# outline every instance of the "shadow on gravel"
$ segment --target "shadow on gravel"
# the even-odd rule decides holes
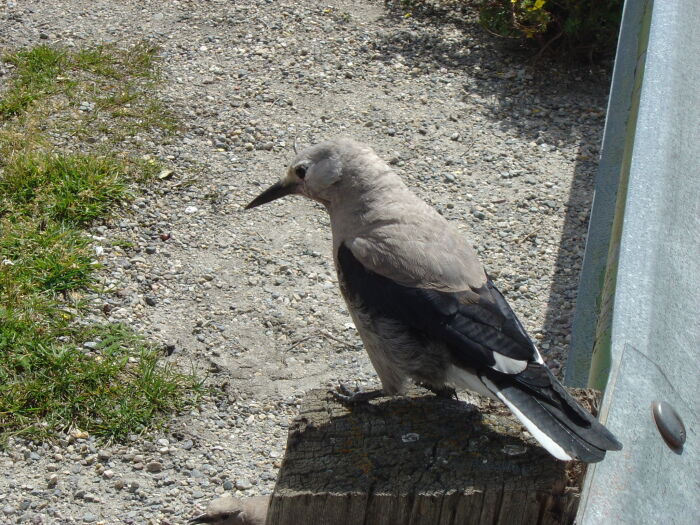
[[[465,101],[474,96],[491,111],[486,116],[497,122],[503,128],[516,132],[523,140],[545,142],[554,146],[577,145],[585,138],[598,146],[603,123],[601,110],[607,95],[610,71],[604,66],[570,66],[546,60],[534,61],[533,52],[510,40],[489,35],[478,23],[475,7],[455,6],[451,9],[443,8],[429,2],[416,1],[410,3],[412,17],[423,22],[420,26],[406,24],[404,17],[406,10],[401,2],[386,2],[386,19],[391,29],[381,34],[373,44],[383,62],[392,63],[400,56],[407,66],[420,68],[424,75],[437,68],[469,70],[470,78],[464,86]],[[586,130],[598,126],[595,137],[585,137]]]
[[[604,124],[604,111],[610,77],[609,65],[595,66],[570,66],[545,60],[533,62],[533,53],[511,41],[490,35],[479,25],[475,7],[461,3],[444,6],[430,1],[419,0],[412,2],[385,1],[387,26],[391,27],[375,41],[375,47],[385,62],[391,63],[400,57],[407,66],[419,68],[424,75],[437,68],[469,70],[469,80],[464,86],[464,102],[476,102],[487,110],[483,114],[503,129],[519,136],[521,140],[545,147],[574,147],[578,152],[568,201],[563,210],[564,224],[549,295],[544,330],[551,337],[565,338],[570,332],[595,180],[598,152]],[[408,12],[422,24],[406,24],[404,15]]]
[[[547,305],[547,309],[543,328],[550,337],[557,335],[564,340],[570,335],[572,326],[581,269],[585,247],[588,224],[593,195],[597,165],[597,160],[578,160],[575,165],[573,178],[569,192],[569,199],[563,211],[564,221],[560,242],[557,253]],[[556,357],[562,359],[561,368],[558,372],[563,377],[566,355]],[[579,159],[588,154],[587,150],[581,151],[582,147],[579,151]],[[564,352],[568,353],[569,340]]]

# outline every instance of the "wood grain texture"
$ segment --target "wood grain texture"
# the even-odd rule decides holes
[[[299,416],[290,426],[286,453],[268,511],[267,525],[453,525],[478,524],[501,525],[564,524],[573,523],[584,466],[577,462],[564,463],[553,458],[531,438],[525,437],[523,428],[503,406],[481,398],[469,397],[469,402],[443,399],[417,390],[404,397],[384,397],[350,410],[325,391],[315,390],[308,393]],[[572,390],[573,394],[590,409],[597,399],[594,391]]]

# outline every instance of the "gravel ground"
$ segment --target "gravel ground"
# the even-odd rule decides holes
[[[166,345],[172,361],[205,373],[218,394],[207,397],[199,408],[174,419],[166,434],[133,438],[128,445],[104,445],[79,432],[44,445],[15,440],[0,455],[0,523],[183,523],[219,494],[255,495],[271,492],[284,450],[288,422],[296,413],[306,390],[342,382],[377,383],[338,291],[330,251],[329,220],[320,207],[308,201],[287,199],[244,214],[240,207],[282,174],[296,138],[303,146],[334,135],[350,135],[372,144],[421,196],[458,225],[478,248],[487,267],[558,374],[564,361],[584,243],[608,83],[606,70],[574,70],[530,62],[484,33],[472,18],[438,9],[405,17],[392,2],[327,0],[323,2],[148,0],[16,0],[0,11],[0,45],[5,48],[50,43],[81,47],[107,41],[126,46],[145,38],[161,44],[164,70],[163,99],[180,116],[184,130],[172,143],[163,145],[144,135],[133,139],[172,169],[174,174],[149,188],[117,219],[94,230],[96,245],[103,246],[104,280],[116,292],[102,297],[93,317],[129,323]],[[136,247],[125,252],[112,245],[114,239],[130,240]]]

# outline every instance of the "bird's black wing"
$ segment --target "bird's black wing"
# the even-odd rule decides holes
[[[454,364],[475,371],[489,390],[518,411],[517,416],[550,452],[561,459],[579,458],[586,462],[602,461],[606,450],[618,450],[622,447],[612,434],[576,402],[546,367],[529,337],[504,298],[488,278],[483,288],[452,292],[405,286],[367,269],[345,245],[341,245],[337,255],[343,293],[349,301],[359,305],[373,317],[388,318],[396,321],[423,338],[444,343],[450,351]]]
[[[405,286],[369,270],[358,260],[347,246],[341,244],[337,255],[342,281],[343,292],[350,301],[358,303],[373,316],[392,319],[421,334],[425,337],[445,343],[457,364],[473,369],[488,367],[503,373],[517,373],[525,369],[528,363],[536,359],[536,349],[512,310],[490,280],[481,288],[455,292]]]

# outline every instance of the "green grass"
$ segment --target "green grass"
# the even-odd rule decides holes
[[[160,364],[161,353],[129,329],[117,324],[97,325],[81,329],[72,328],[67,319],[58,318],[43,324],[44,330],[37,331],[35,320],[26,318],[26,312],[5,310],[6,325],[0,333],[0,353],[4,354],[0,367],[0,429],[10,435],[48,436],[55,431],[75,427],[105,438],[121,439],[130,433],[140,432],[157,422],[164,413],[181,408],[186,404],[181,390],[198,387],[192,378]],[[96,344],[89,351],[81,346],[88,341]]]
[[[113,206],[124,200],[128,194],[126,180],[129,169],[125,163],[114,158],[80,154],[57,154],[42,152],[33,152],[14,156],[5,164],[3,176],[0,180],[0,193],[5,201],[0,211],[14,209],[16,214],[31,215],[43,214],[47,219],[76,226],[84,226],[104,215]]]
[[[154,78],[158,75],[156,70],[158,47],[148,42],[141,42],[127,50],[121,50],[112,44],[102,45],[80,50],[73,55],[73,61],[78,68],[100,75],[120,80],[127,78]]]
[[[0,222],[0,435],[26,434],[37,437],[74,426],[103,437],[120,438],[158,422],[157,416],[182,407],[188,399],[187,391],[197,392],[200,386],[196,378],[159,365],[161,352],[124,326],[104,324],[85,327],[78,323],[86,307],[81,299],[84,293],[97,288],[91,242],[80,228],[104,214],[126,196],[126,178],[129,168],[112,160],[53,155],[13,158],[0,176],[0,198],[5,204]],[[87,340],[98,343],[88,351],[82,346]]]
[[[111,213],[138,191],[137,183],[150,180],[163,166],[134,152],[129,156],[121,141],[135,133],[165,129],[157,121],[169,119],[154,96],[156,48],[142,43],[126,51],[105,45],[73,52],[44,46],[13,52],[3,58],[14,66],[13,76],[0,96],[0,444],[13,434],[39,438],[74,427],[105,438],[120,439],[164,422],[164,415],[194,401],[202,386],[197,378],[162,364],[161,351],[126,326],[110,323],[86,324],[85,315],[99,290],[97,261],[86,229],[96,221],[108,220]],[[68,130],[86,140],[73,143],[74,151],[60,150],[51,138]],[[76,112],[78,101],[94,101],[96,112]]]
[[[111,243],[113,247],[117,247],[123,250],[130,250],[134,248],[135,244],[132,242],[127,240],[121,239],[112,239]]]
[[[0,101],[0,122],[23,118],[32,113],[41,118],[44,125],[54,126],[55,130],[75,135],[81,140],[106,137],[111,147],[142,131],[158,129],[168,134],[177,130],[176,120],[169,110],[153,95],[159,76],[157,65],[157,46],[143,42],[126,49],[120,49],[113,45],[101,45],[75,51],[69,51],[45,45],[6,54],[2,60],[14,66],[14,74]],[[78,110],[84,102],[92,102],[95,108],[91,111]],[[52,119],[47,119],[47,112],[51,113]]]
[[[5,61],[15,66],[15,74],[8,90],[0,102],[0,117],[6,118],[17,115],[25,111],[35,101],[44,96],[54,93],[57,88],[59,76],[66,66],[67,62],[67,55],[65,51],[52,48],[48,46],[43,45],[31,49],[17,52],[6,56]]]
[[[76,230],[46,218],[37,219],[11,216],[0,220],[2,231],[0,235],[0,257],[3,263],[0,281],[3,285],[0,295],[3,305],[21,310],[24,299],[33,304],[34,299],[51,299],[59,294],[88,287],[93,281],[93,271],[92,258],[89,248],[89,238]]]

